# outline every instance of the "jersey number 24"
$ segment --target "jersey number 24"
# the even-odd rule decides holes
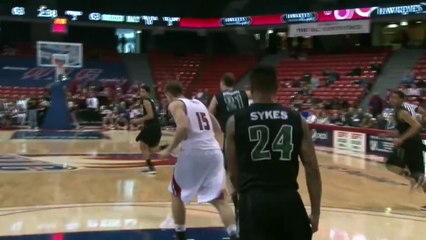
[[[292,140],[293,127],[290,125],[282,125],[279,131],[272,137],[268,126],[264,125],[253,125],[255,126],[250,126],[248,130],[250,143],[251,142],[255,143],[255,145],[251,152],[251,157],[252,161],[259,161],[272,160],[271,158],[272,152],[276,152],[280,154],[279,160],[284,161],[290,161],[293,150],[293,138]],[[271,145],[269,143],[272,139],[273,137],[273,141]]]

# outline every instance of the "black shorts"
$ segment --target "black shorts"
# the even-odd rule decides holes
[[[298,192],[294,190],[280,190],[276,191],[258,190],[251,190],[240,194],[239,217],[240,240],[312,240],[312,232],[309,219],[301,198]]]
[[[136,138],[136,141],[140,141],[144,143],[150,147],[155,147],[159,145],[162,135],[161,128],[160,124],[147,124],[149,125],[145,125]]]
[[[402,168],[408,168],[412,174],[417,173],[425,173],[425,168],[423,154],[423,144],[420,142],[416,142],[407,144],[402,148],[395,148],[388,158],[386,164],[396,166]]]

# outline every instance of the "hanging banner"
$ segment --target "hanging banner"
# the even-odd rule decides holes
[[[289,37],[300,37],[313,36],[330,35],[351,34],[370,33],[370,20],[358,20],[356,21],[343,21],[329,22],[309,23],[289,25]]]

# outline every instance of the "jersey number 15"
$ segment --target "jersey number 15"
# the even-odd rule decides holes
[[[210,130],[210,126],[206,113],[202,112],[196,112],[197,119],[198,121],[200,131],[201,130],[208,130],[206,131]]]
[[[251,157],[252,161],[259,161],[272,160],[271,158],[272,152],[276,152],[280,154],[279,161],[290,161],[294,146],[292,141],[293,127],[289,125],[282,125],[280,129],[273,138],[272,146],[268,144],[272,140],[269,127],[265,125],[255,125],[248,128],[249,138],[250,142],[256,143],[251,152]]]

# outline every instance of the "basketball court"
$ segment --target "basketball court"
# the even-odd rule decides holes
[[[80,131],[0,131],[0,172],[0,235],[7,239],[70,239],[74,240],[105,239],[173,239],[173,222],[170,215],[170,198],[167,187],[172,175],[174,159],[156,160],[155,164],[159,165],[157,176],[153,177],[139,174],[144,165],[135,140],[137,132],[119,131],[100,132],[92,130]],[[320,166],[323,179],[323,207],[319,231],[313,239],[353,240],[376,239],[399,240],[403,239],[418,240],[423,239],[426,234],[426,213],[416,210],[421,206],[426,204],[426,198],[422,192],[410,193],[407,182],[387,172],[381,164],[350,156],[318,151]],[[200,205],[193,203],[188,208],[189,239],[203,240],[226,239],[226,233],[222,230],[218,214],[208,205]],[[307,206],[309,202],[302,167],[299,178],[301,194]],[[169,132],[163,138],[163,142],[170,141],[171,136]]]

